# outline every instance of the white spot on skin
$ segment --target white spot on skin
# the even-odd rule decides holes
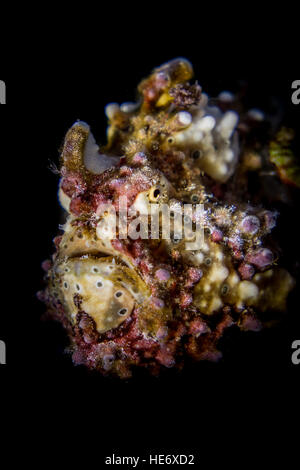
[[[115,232],[116,228],[116,218],[114,213],[108,213],[110,214],[104,216],[99,222],[97,225],[96,229],[96,233],[97,237],[103,241],[111,240],[116,238]]]
[[[134,202],[131,207],[132,210],[140,213],[141,215],[150,213],[150,205],[148,197],[149,193],[149,191],[145,191],[138,194]]]
[[[62,190],[60,186],[59,189],[58,195],[59,201],[63,209],[64,209],[68,212],[69,212],[70,202],[71,202],[71,198],[66,195]]]
[[[217,266],[218,265],[214,265],[211,270],[209,274],[209,277],[212,282],[222,282],[227,279],[228,275],[229,275],[229,271],[225,266],[221,265]]]
[[[247,281],[242,281],[239,285],[238,290],[241,300],[245,300],[254,299],[258,297],[259,291],[258,287],[254,283]]]
[[[202,250],[206,253],[210,252],[209,251],[209,247],[207,243],[203,243],[202,246]]]
[[[248,116],[252,119],[260,122],[264,120],[265,119],[265,115],[264,114],[261,110],[256,109],[252,109],[247,112]]]
[[[111,120],[119,110],[120,109],[118,104],[116,103],[109,103],[105,108],[105,113],[108,118],[109,119]]]
[[[177,117],[178,121],[182,126],[187,127],[192,123],[192,117],[190,113],[184,111],[177,113]]]
[[[183,133],[179,133],[178,135],[177,133],[176,140],[181,143],[185,140],[185,135]]]
[[[229,163],[233,161],[234,157],[234,152],[230,149],[228,149],[224,151],[224,160]]]
[[[216,123],[215,119],[211,116],[205,116],[197,123],[198,130],[205,132],[210,132],[215,127]]]
[[[219,163],[218,167],[218,171],[221,176],[226,175],[228,170],[226,164],[224,163]]]
[[[228,283],[231,287],[232,287],[236,285],[240,282],[240,279],[238,275],[234,272],[228,277],[227,281]]]
[[[234,100],[234,96],[231,92],[227,91],[224,91],[219,94],[218,99],[225,103],[225,102],[228,103],[232,102]]]
[[[99,147],[96,143],[93,135],[90,131],[85,145],[84,154],[84,164],[88,171],[94,174],[101,174],[102,172],[118,163],[120,159],[119,157],[109,157],[106,155],[99,153]]]
[[[75,122],[72,127],[74,128],[75,127],[79,127],[83,128],[88,131],[90,130],[90,127],[86,122],[78,120],[78,121]]]
[[[212,164],[213,163],[215,163],[217,158],[217,157],[214,153],[210,152],[208,153],[207,154],[207,161]]]
[[[193,133],[194,141],[197,142],[201,142],[201,141],[203,138],[203,132],[199,131],[197,131]]]
[[[204,260],[204,256],[202,252],[199,252],[195,254],[195,259],[198,264],[202,264]]]
[[[130,113],[135,111],[138,107],[139,106],[138,103],[130,102],[124,102],[120,107],[121,111],[125,113]]]
[[[237,126],[239,119],[239,117],[237,113],[232,111],[228,111],[223,117],[218,125],[218,126],[217,130],[224,140],[225,140],[229,139],[232,135],[236,126]]]
[[[211,313],[220,309],[221,308],[223,304],[220,298],[218,297],[214,297],[210,304],[209,309]]]
[[[75,262],[74,265],[74,272],[76,276],[79,276],[81,273],[81,263],[79,263]]]

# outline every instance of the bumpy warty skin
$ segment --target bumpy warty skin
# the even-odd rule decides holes
[[[63,324],[70,337],[73,361],[106,374],[111,373],[124,378],[130,377],[135,366],[147,368],[156,375],[163,368],[182,367],[186,359],[218,361],[222,355],[218,348],[219,340],[227,329],[234,326],[247,331],[258,331],[262,326],[265,312],[285,310],[287,297],[293,286],[293,278],[279,265],[279,250],[270,235],[276,224],[278,214],[258,203],[251,205],[257,198],[249,188],[249,175],[267,166],[264,147],[253,135],[260,125],[261,115],[242,111],[233,97],[222,96],[212,105],[197,83],[190,84],[193,74],[192,65],[184,59],[177,59],[158,68],[138,86],[140,100],[136,103],[110,104],[106,108],[109,125],[107,132],[108,144],[103,148],[98,147],[88,125],[78,120],[67,133],[61,155],[59,194],[60,203],[68,214],[62,233],[54,239],[56,250],[51,261],[43,262],[48,286],[40,296],[47,303],[49,314]],[[183,204],[204,204],[204,242],[200,249],[187,251],[185,241],[174,237],[174,222],[171,226],[170,239],[136,239],[113,237],[108,223],[111,213],[102,210],[108,203],[118,213],[121,196],[126,196],[128,208],[132,206],[141,214],[152,205],[168,204],[172,217]]]

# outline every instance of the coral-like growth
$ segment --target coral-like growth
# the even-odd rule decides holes
[[[254,200],[248,176],[272,163],[266,156],[264,144],[253,140],[252,129],[260,125],[261,116],[258,112],[238,113],[239,106],[226,92],[212,105],[198,84],[189,84],[193,74],[191,63],[183,59],[177,59],[157,69],[139,85],[140,102],[136,103],[110,104],[105,108],[109,122],[107,147],[98,147],[88,125],[77,121],[66,135],[61,157],[59,199],[68,215],[62,234],[55,239],[56,250],[51,262],[44,264],[49,287],[41,295],[53,317],[61,321],[68,331],[72,345],[74,362],[106,373],[110,372],[123,377],[131,376],[133,366],[143,366],[157,374],[162,367],[182,366],[186,358],[216,360],[222,357],[217,345],[225,330],[234,325],[243,330],[259,330],[263,324],[264,312],[284,310],[288,294],[294,285],[289,273],[277,266],[278,249],[270,237],[279,214],[248,202]],[[187,242],[195,239],[194,231],[185,234],[182,239],[176,235],[182,220],[182,209],[187,203],[193,210],[197,204],[203,204],[201,223],[205,231],[201,246],[187,249]],[[169,236],[161,236],[165,227],[160,218],[156,237],[146,233],[154,207],[159,211],[163,206],[168,208],[170,219]],[[129,217],[115,228],[114,221],[121,218],[120,202]],[[190,210],[190,220],[192,229],[199,222],[197,212]],[[141,229],[136,237],[126,236],[129,226]]]

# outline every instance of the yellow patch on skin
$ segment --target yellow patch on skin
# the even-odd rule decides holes
[[[266,278],[271,278],[273,276],[274,272],[272,269],[270,270],[269,270],[264,273]]]
[[[99,254],[104,255],[113,255],[118,258],[122,256],[122,259],[128,266],[133,267],[131,259],[123,253],[122,254],[114,248],[111,242],[112,241],[110,237],[106,235],[105,237],[98,237],[106,233],[97,227],[94,229],[89,229],[85,227],[78,228],[71,225],[68,221],[64,228],[65,232],[60,243],[60,258],[63,259],[71,256],[72,258],[84,255],[88,255],[99,256]]]
[[[259,285],[259,306],[263,312],[269,309],[283,311],[286,309],[286,301],[288,293],[293,289],[294,285],[294,281],[290,274],[286,270],[282,269],[272,269],[265,272],[255,276],[254,279]]]
[[[142,304],[148,295],[143,283],[132,270],[122,265],[116,264],[114,258],[96,258],[88,257],[74,258],[70,259],[66,262],[61,263],[57,268],[57,274],[61,277],[60,289],[62,298],[71,319],[75,320],[78,312],[78,300],[80,304],[80,310],[85,312],[93,318],[96,324],[97,331],[101,333],[117,327],[132,313],[135,303]]]

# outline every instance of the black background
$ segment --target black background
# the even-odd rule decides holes
[[[59,453],[63,449],[66,456],[89,465],[93,456],[93,466],[102,467],[104,457],[113,451],[121,455],[145,455],[159,448],[162,453],[194,451],[198,465],[208,458],[210,465],[235,461],[242,466],[259,461],[262,450],[268,461],[282,458],[287,468],[291,463],[297,437],[293,427],[298,422],[300,366],[294,366],[291,361],[293,340],[300,339],[299,287],[291,296],[288,315],[279,327],[256,334],[233,334],[224,340],[225,360],[218,364],[201,364],[190,366],[181,374],[169,372],[158,379],[145,376],[126,382],[103,378],[80,367],[74,367],[63,349],[69,344],[59,324],[40,321],[45,308],[34,296],[43,286],[41,264],[53,251],[52,239],[56,234],[61,215],[57,202],[57,177],[49,169],[49,161],[58,163],[59,148],[66,132],[76,119],[89,122],[98,141],[104,142],[106,125],[103,106],[112,101],[121,103],[135,99],[135,85],[155,67],[177,56],[184,56],[194,64],[195,75],[205,91],[214,96],[224,89],[235,90],[240,80],[248,82],[249,106],[269,109],[274,96],[285,111],[286,121],[300,131],[300,107],[291,104],[291,82],[298,77],[284,69],[282,59],[267,53],[273,46],[268,42],[260,61],[255,44],[246,52],[236,52],[236,42],[228,45],[229,59],[212,47],[206,57],[198,43],[144,43],[145,31],[137,29],[135,38],[140,48],[133,47],[133,39],[121,34],[116,45],[111,38],[99,39],[91,57],[87,52],[88,44],[79,37],[53,49],[51,44],[33,56],[28,49],[22,49],[14,68],[6,68],[1,76],[7,83],[7,105],[0,108],[1,125],[6,147],[2,157],[8,164],[0,175],[4,192],[2,207],[3,225],[1,319],[0,337],[7,343],[7,366],[0,366],[3,417],[6,410],[5,434],[17,447],[23,458],[36,463],[38,447],[43,453],[43,459],[57,465]],[[288,232],[289,251],[299,258],[297,219],[299,212],[296,199],[295,205],[288,210],[280,227]],[[11,463],[19,457],[17,451],[10,453]],[[237,460],[237,452],[242,450],[242,456]],[[282,445],[286,437],[289,444]]]

